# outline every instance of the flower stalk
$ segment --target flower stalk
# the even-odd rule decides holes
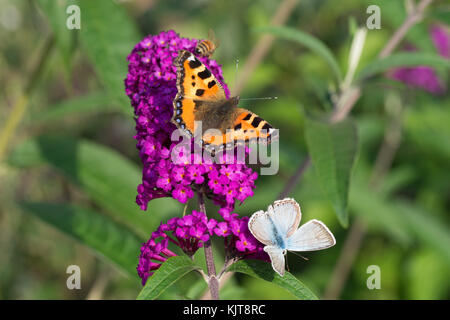
[[[215,300],[219,300],[219,285],[218,280],[216,276],[216,272],[215,267],[213,254],[212,250],[211,239],[204,242],[204,249],[207,268],[208,278],[208,285],[211,295],[211,299]],[[200,211],[206,214],[206,210],[204,200],[203,193],[201,190],[198,194],[199,207]]]

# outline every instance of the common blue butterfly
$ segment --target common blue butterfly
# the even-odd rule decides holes
[[[335,245],[336,241],[333,235],[327,227],[320,221],[314,219],[309,221],[298,228],[301,220],[301,212],[299,204],[293,199],[289,198],[273,202],[273,205],[269,205],[267,212],[261,210],[253,214],[249,220],[248,225],[249,229],[255,238],[265,245],[264,250],[270,256],[272,267],[280,276],[284,276],[285,268],[285,255],[287,251],[312,251],[325,249]]]

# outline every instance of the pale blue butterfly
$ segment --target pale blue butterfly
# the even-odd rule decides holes
[[[280,275],[283,276],[285,271],[285,255],[287,251],[312,251],[325,249],[335,245],[336,241],[333,235],[327,227],[320,221],[314,219],[309,221],[298,228],[301,218],[301,212],[299,204],[293,199],[289,198],[273,202],[273,205],[269,205],[267,212],[261,210],[253,214],[249,220],[248,225],[249,229],[255,238],[265,245],[264,250],[269,255],[273,269]]]

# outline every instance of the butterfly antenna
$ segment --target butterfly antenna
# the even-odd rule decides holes
[[[267,97],[251,98],[243,98],[239,99],[242,101],[249,100],[276,100],[279,98],[275,96],[276,97]]]
[[[234,81],[233,88],[235,88],[237,81],[238,73],[239,59],[236,59],[235,70],[235,76]]]
[[[242,98],[238,99],[241,101],[258,100],[276,100],[279,98],[275,96],[276,97],[267,97],[249,98]],[[236,59],[236,63],[234,84],[233,86],[234,88],[237,82],[238,73],[239,59]]]
[[[293,251],[289,251],[292,253],[302,258],[307,261],[309,261],[309,259]]]

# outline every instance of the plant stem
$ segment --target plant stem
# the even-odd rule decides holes
[[[237,81],[233,90],[233,95],[239,95],[247,83],[250,77],[253,72],[263,59],[273,43],[275,38],[271,35],[264,35],[252,49],[246,60],[246,64],[244,65],[241,77]],[[283,25],[286,21],[299,1],[300,0],[284,0],[277,9],[271,20],[271,25],[278,26]],[[231,272],[227,272],[221,279],[220,286],[224,285],[227,280],[235,273]],[[203,297],[208,297],[208,293],[204,292]]]
[[[413,26],[420,21],[426,8],[430,5],[433,0],[422,0],[413,10],[409,13],[406,19],[400,27],[396,31],[385,46],[381,51],[378,58],[382,59],[390,55],[398,45],[402,41],[404,37],[410,29]]]
[[[12,109],[0,134],[0,161],[2,160],[12,137],[23,117],[28,106],[29,98],[36,86],[43,72],[45,66],[51,54],[55,42],[54,37],[51,35],[48,36],[42,49],[41,54],[31,75],[25,86],[24,91],[22,95]]]
[[[211,243],[210,239],[204,243],[204,249],[207,268],[208,278],[208,286],[210,291],[211,299],[215,300],[219,300],[219,284],[216,275],[214,260]],[[198,198],[200,211],[206,214],[206,210],[202,191],[198,191]]]
[[[233,95],[239,95],[247,83],[250,77],[254,70],[260,63],[262,61],[269,50],[275,38],[273,35],[264,35],[253,48],[249,55],[243,68],[242,74],[239,78],[235,86]],[[273,26],[279,26],[284,24],[297,4],[299,0],[284,0],[279,6],[273,17],[270,24]]]
[[[279,193],[278,199],[282,199],[288,196],[293,190],[301,179],[304,173],[311,163],[311,161],[310,157],[307,157],[300,165],[294,174],[289,180],[280,194]]]
[[[323,299],[332,300],[338,299],[347,280],[352,266],[361,247],[362,243],[367,231],[367,225],[361,218],[357,218],[352,225],[345,241],[339,257],[334,269],[330,280],[324,294]],[[401,141],[403,106],[400,104],[400,109],[393,117],[389,125],[385,130],[384,139],[379,149],[369,183],[369,188],[376,192],[391,166]]]

